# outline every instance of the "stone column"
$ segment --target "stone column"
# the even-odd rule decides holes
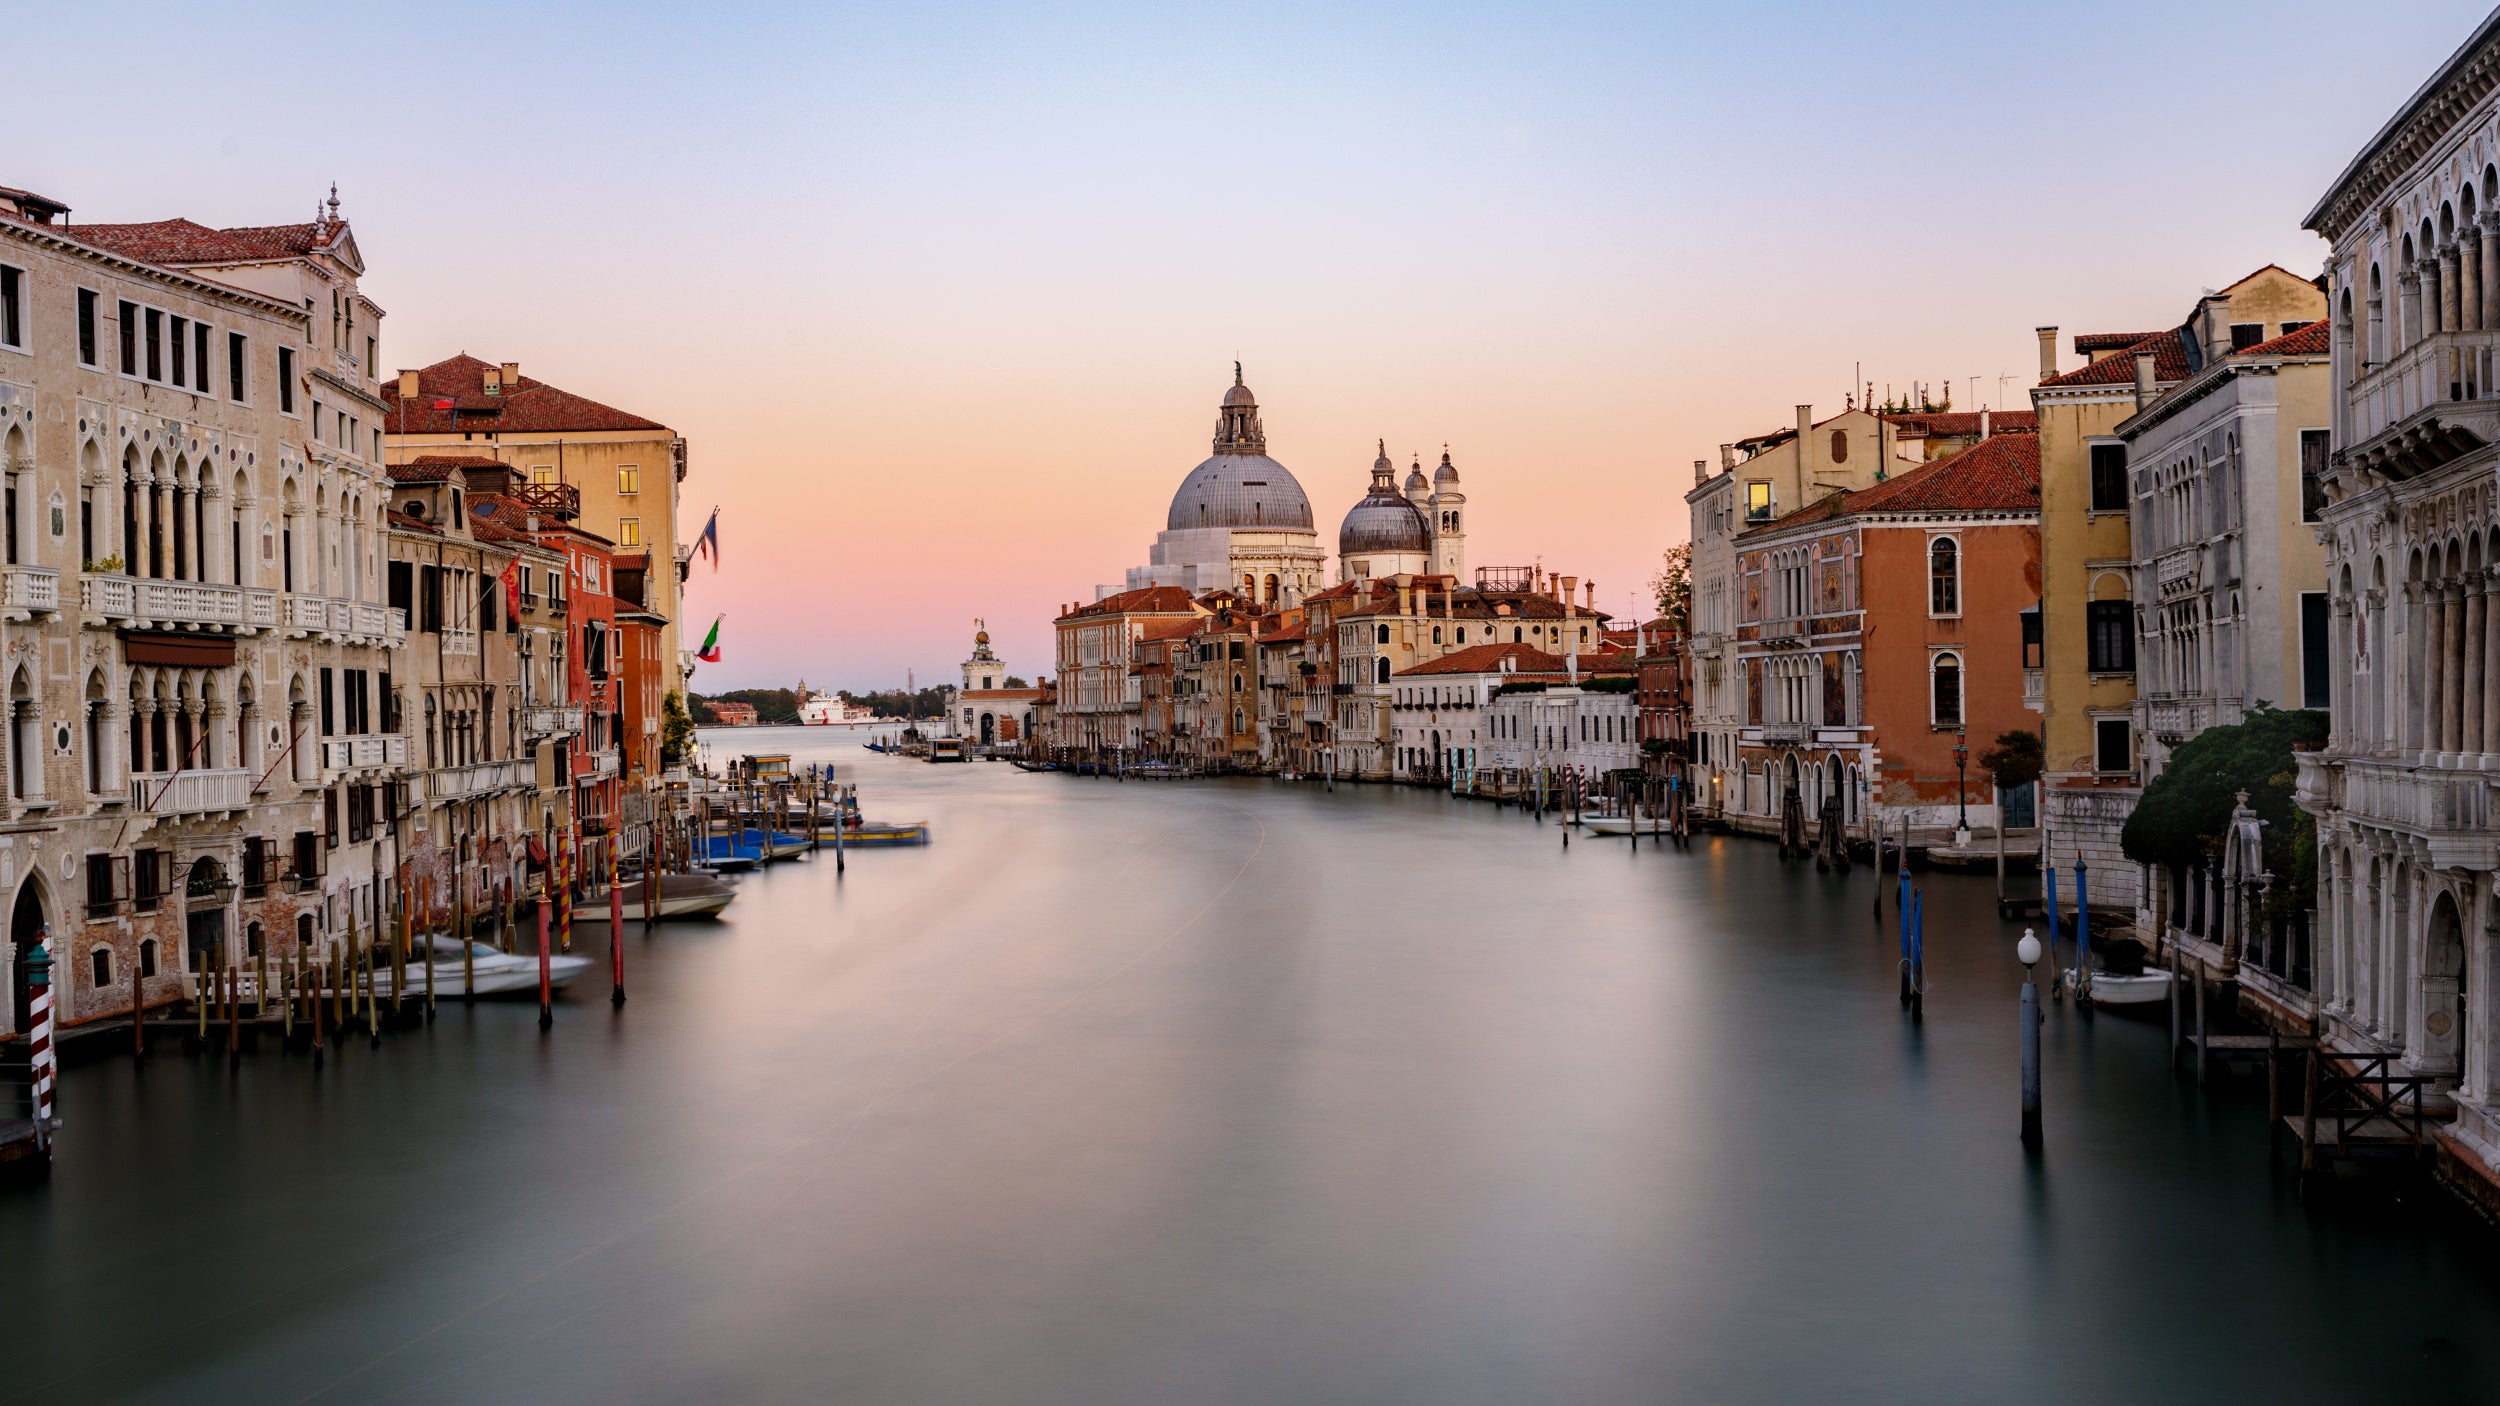
[[[2479,222],[2476,241],[2481,266],[2482,326],[2485,330],[2500,329],[2500,209],[2484,213]]]
[[[2441,331],[2452,332],[2464,329],[2461,319],[2463,285],[2461,252],[2457,244],[2451,243],[2440,249],[2438,254],[2440,282],[2439,327]]]
[[[2482,300],[2480,241],[2478,232],[2470,222],[2459,229],[2457,240],[2455,304],[2455,313],[2449,325],[2451,331],[2478,331],[2482,325]]]
[[[2441,633],[2437,636],[2437,649],[2442,661],[2442,687],[2437,701],[2439,712],[2439,750],[2450,755],[2460,750],[2462,713],[2463,613],[2462,589],[2451,580],[2439,588]]]
[[[2442,689],[2443,657],[2437,642],[2443,637],[2438,596],[2435,587],[2425,582],[2411,584],[2407,589],[2412,602],[2407,645],[2418,665],[2421,680],[2406,705],[2408,749],[2433,753],[2439,749],[2438,707]]]
[[[2417,296],[2416,341],[2434,335],[2445,329],[2440,319],[2444,303],[2442,284],[2442,271],[2436,254],[2427,252],[2417,262],[2419,281]]]
[[[2388,351],[2390,360],[2418,340],[2420,328],[2420,275],[2414,267],[2397,274],[2397,293],[2393,336]]]
[[[2482,736],[2475,749],[2487,754],[2500,755],[2500,565],[2485,568],[2482,578],[2485,607],[2478,679],[2482,696]]]
[[[2460,666],[2461,700],[2458,751],[2475,754],[2482,750],[2485,719],[2483,703],[2485,691],[2482,685],[2485,661],[2483,646],[2486,629],[2487,592],[2484,581],[2478,577],[2470,577],[2464,589],[2463,602],[2464,616],[2457,662]]]

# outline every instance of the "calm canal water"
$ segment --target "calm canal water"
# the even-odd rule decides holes
[[[614,1014],[593,982],[542,1039],[531,1004],[444,1008],[432,1031],[350,1049],[319,1076],[300,1058],[110,1060],[66,1073],[62,1159],[48,1187],[0,1191],[0,1277],[10,1297],[0,1401],[1691,1402],[2491,1399],[2500,1382],[2500,1285],[2479,1244],[2419,1215],[2304,1213],[2268,1171],[2255,1099],[2202,1095],[2165,1072],[2161,1029],[2054,1011],[2046,1034],[2048,1148],[2032,1163],[2017,1144],[2015,962],[1986,880],[1929,879],[1929,1018],[1912,1029],[1895,1000],[1893,919],[1870,923],[1871,876],[1821,877],[1749,841],[1631,849],[1424,792],[1239,783],[1123,784],[875,758],[820,733],[756,731],[714,745],[840,757],[872,816],[933,820],[933,847],[789,864],[746,878],[725,922],[628,931],[630,1005]]]

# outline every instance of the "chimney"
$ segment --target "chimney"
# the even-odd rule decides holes
[[[1399,611],[1401,615],[1413,615],[1412,587],[1410,580],[1401,574],[1397,584]]]
[[[2040,381],[2045,382],[2059,374],[2057,368],[2057,338],[2059,329],[2053,325],[2036,328],[2036,335],[2038,339],[2040,363]]]
[[[1731,443],[1724,443],[1719,446],[1722,469],[1731,473],[1736,464],[1735,444]]]
[[[2231,351],[2229,324],[2229,299],[2227,295],[2212,292],[2200,300],[2199,312],[2206,364],[2218,361]]]
[[[2137,409],[2141,410],[2150,404],[2155,397],[2156,375],[2156,353],[2151,350],[2139,350],[2134,354],[2135,368],[2135,394]]]
[[[1586,607],[1593,615],[1594,611],[1594,601],[1595,587],[1593,581],[1584,584],[1584,589],[1586,593]]]
[[[1810,404],[1798,404],[1796,408],[1796,422],[1799,450],[1799,466],[1801,473],[1810,472],[1811,457],[1808,443],[1812,428],[1812,408]]]
[[[482,373],[481,382],[483,394],[494,395],[499,393],[501,383],[499,370],[491,368]]]
[[[1694,480],[1696,486],[1703,484],[1708,478],[1707,460],[1693,460]]]
[[[1578,577],[1569,575],[1558,577],[1559,585],[1558,600],[1564,605],[1567,616],[1573,613],[1574,598],[1578,588]]]
[[[1991,436],[1991,424],[1990,411],[1988,407],[1983,406],[1979,413],[1979,437],[1982,442]]]
[[[502,382],[507,388],[517,388],[518,383],[521,378],[518,363],[512,362],[503,362],[500,367],[500,374]]]
[[[420,373],[413,370],[403,370],[398,373],[398,397],[404,400],[413,400],[420,396]]]

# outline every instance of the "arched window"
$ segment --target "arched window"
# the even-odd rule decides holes
[[[1523,636],[1522,628],[1518,626],[1514,626],[1513,633],[1513,642],[1516,643],[1522,642]]]
[[[1376,659],[1376,682],[1382,684],[1388,683],[1390,675],[1390,661],[1384,656]]]
[[[1952,538],[1936,538],[1930,547],[1930,583],[1931,591],[1930,612],[1932,616],[1958,616],[1960,612],[1958,546]]]
[[[91,951],[91,987],[100,990],[113,985],[113,967],[111,950],[104,946],[98,946]]]
[[[1384,645],[1389,643],[1390,631],[1386,623],[1376,626],[1376,642]]]
[[[1830,456],[1833,463],[1838,464],[1847,462],[1849,450],[1848,436],[1845,430],[1836,429],[1831,432],[1830,441]]]
[[[1432,631],[1432,642],[1437,645],[1443,643],[1443,631],[1442,627],[1435,626]]]
[[[1957,728],[1963,723],[1963,690],[1961,662],[1956,654],[1939,653],[1931,663],[1932,722],[1938,728]]]
[[[157,940],[150,938],[142,941],[138,949],[139,975],[141,979],[152,978],[158,974],[159,964],[159,950]]]

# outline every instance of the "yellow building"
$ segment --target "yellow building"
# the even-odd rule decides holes
[[[2041,450],[2042,595],[2035,618],[2026,621],[2026,697],[2040,707],[2045,754],[2043,859],[2064,866],[2086,861],[2093,902],[2105,912],[2132,912],[2141,895],[2141,873],[2119,852],[2119,832],[2140,794],[2141,777],[2135,741],[2137,613],[2135,608],[2134,475],[2119,427],[2163,394],[2229,353],[2275,339],[2325,316],[2325,297],[2315,284],[2271,264],[2200,300],[2183,325],[2159,332],[2078,335],[2073,343],[2086,365],[2060,373],[2054,327],[2039,328],[2042,380],[2032,393]],[[2218,480],[2214,492],[2233,491]]]
[[[645,607],[670,622],[661,630],[665,688],[682,693],[684,668],[680,637],[683,560],[677,544],[678,487],[686,471],[686,441],[662,424],[522,376],[518,363],[491,363],[463,354],[416,371],[401,370],[395,386],[384,387],[392,406],[387,422],[386,461],[394,467],[426,455],[482,455],[509,465],[536,486],[557,488],[578,499],[577,526],[615,542],[617,573],[642,572]]]

